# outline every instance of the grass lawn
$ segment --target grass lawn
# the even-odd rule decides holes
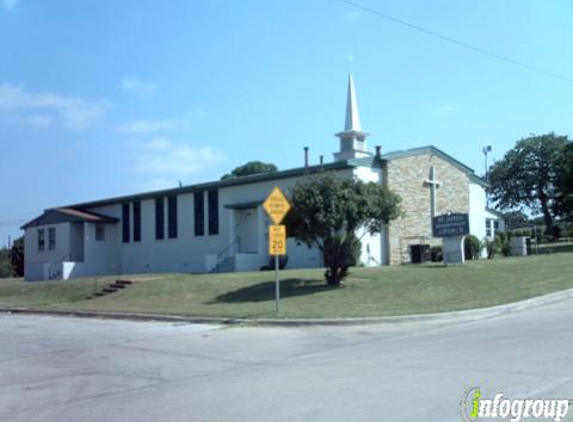
[[[282,317],[297,317],[379,316],[429,313],[485,307],[512,302],[573,287],[573,253],[566,252],[518,258],[510,258],[469,262],[462,266],[446,266],[435,264],[353,269],[343,288],[333,289],[324,286],[321,269],[281,271]],[[31,283],[16,279],[0,280],[0,307],[20,306],[47,309],[125,311],[189,315],[193,316],[264,317],[274,316],[274,272],[253,272],[249,273],[210,274],[201,275],[169,274],[126,276],[122,278],[136,280],[132,286],[124,290],[101,298],[86,300],[87,296],[116,279],[112,277],[67,281],[56,281]]]

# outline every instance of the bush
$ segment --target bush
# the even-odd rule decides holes
[[[493,259],[496,254],[500,252],[500,246],[499,242],[495,241],[499,238],[496,236],[497,237],[493,240],[486,239],[485,244],[486,249],[487,253],[487,259]]]
[[[510,232],[513,237],[531,237],[532,235],[532,230],[530,229],[518,229],[514,230],[511,230]]]
[[[434,246],[430,248],[430,253],[431,261],[434,262],[439,262],[443,261],[443,253],[442,246]]]
[[[494,242],[496,243],[497,247],[502,254],[502,255],[507,256],[511,256],[512,253],[511,248],[510,240],[512,236],[508,231],[508,233],[504,232],[500,232],[496,233]]]
[[[483,247],[482,243],[475,235],[469,235],[464,238],[464,243],[465,259],[471,260],[475,260],[479,259],[480,254]]]

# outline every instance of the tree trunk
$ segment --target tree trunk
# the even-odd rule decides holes
[[[555,237],[556,233],[555,232],[555,228],[553,224],[553,219],[549,210],[548,201],[547,196],[544,191],[540,186],[539,191],[539,198],[546,228],[547,233],[551,236]]]

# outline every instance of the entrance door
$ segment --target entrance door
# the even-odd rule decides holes
[[[240,242],[239,253],[258,253],[258,219],[257,208],[241,210],[237,222],[238,226],[237,231],[240,237]]]

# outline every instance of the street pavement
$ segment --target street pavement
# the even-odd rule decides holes
[[[573,398],[573,299],[484,320],[469,322],[410,322],[348,327],[253,327],[121,321],[25,315],[0,314],[0,422],[114,422],[203,421],[207,422],[392,421],[461,421],[460,400],[467,389],[480,386],[483,398],[502,393],[508,398]],[[573,407],[564,421],[573,421]]]

